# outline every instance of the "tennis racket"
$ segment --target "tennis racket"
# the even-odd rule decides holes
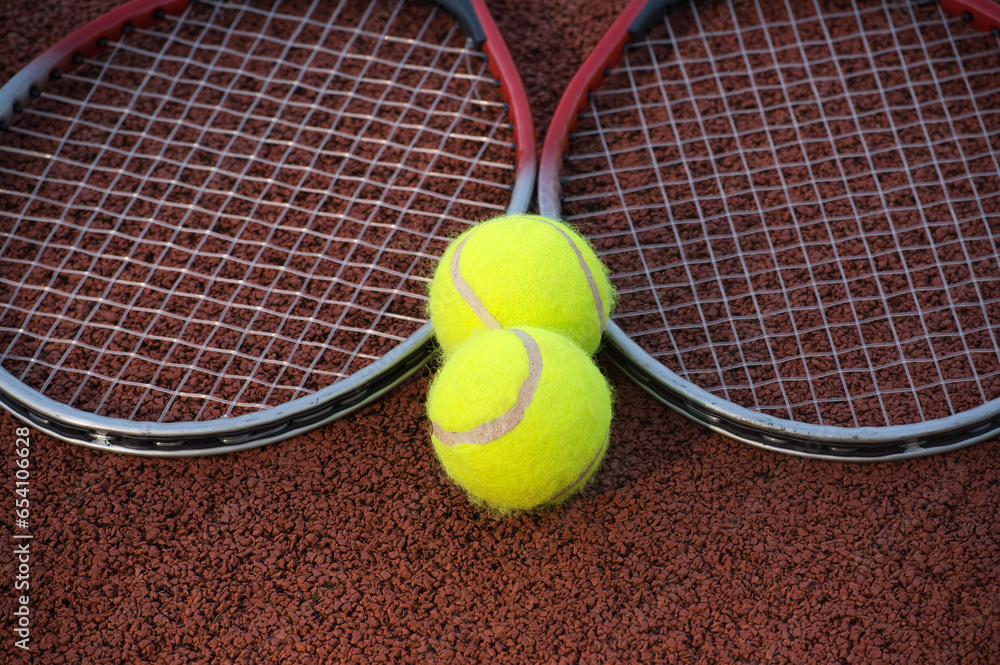
[[[938,5],[860,0],[652,2],[637,0],[616,21],[572,81],[554,115],[540,155],[538,195],[541,214],[567,219],[590,238],[609,267],[621,298],[604,346],[612,361],[665,404],[716,431],[761,448],[804,456],[858,461],[919,456],[953,449],[997,435],[1000,427],[1000,10],[994,2],[949,0]]]
[[[480,219],[527,209],[535,182],[534,129],[521,80],[483,0],[427,3],[387,1],[238,1],[134,0],[86,25],[44,52],[0,90],[0,404],[46,434],[80,445],[146,455],[171,456],[229,452],[282,440],[328,422],[370,402],[410,375],[429,357],[432,337],[425,315],[425,290],[437,258],[452,237]]]

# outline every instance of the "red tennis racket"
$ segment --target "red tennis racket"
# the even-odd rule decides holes
[[[426,282],[449,239],[478,219],[527,209],[535,181],[534,132],[523,86],[483,0],[426,3],[377,0],[359,2],[135,0],[86,25],[49,49],[0,88],[0,404],[47,434],[82,445],[147,455],[184,455],[232,451],[284,439],[347,413],[379,396],[417,369],[430,353],[431,332],[424,313]]]
[[[986,0],[946,0],[937,5],[891,0],[772,2],[635,0],[610,30],[573,80],[552,120],[539,162],[539,212],[568,220],[589,236],[610,268],[621,298],[608,334],[607,354],[644,387],[674,409],[728,436],[763,448],[807,456],[860,460],[901,458],[949,450],[998,435],[1000,422],[1000,7]]]

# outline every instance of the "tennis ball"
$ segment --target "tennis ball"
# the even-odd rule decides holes
[[[585,485],[598,468],[608,446],[612,409],[609,385],[591,358],[579,347],[552,331],[536,328],[489,330],[474,336],[447,358],[433,379],[426,401],[434,450],[447,475],[477,503],[483,503],[500,514],[562,502]]]
[[[435,271],[429,291],[429,317],[442,350],[449,355],[473,334],[482,330],[521,326],[540,327],[559,332],[577,344],[589,354],[596,352],[616,297],[605,268],[586,239],[566,224],[530,214],[501,216],[478,224],[457,237],[446,249]]]

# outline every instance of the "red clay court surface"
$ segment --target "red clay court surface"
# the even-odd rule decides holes
[[[431,370],[425,369],[383,399],[351,416],[291,441],[233,455],[188,459],[151,459],[94,452],[31,433],[30,656],[15,647],[16,565],[13,534],[15,418],[0,416],[5,468],[0,607],[5,663],[340,663],[365,662],[616,663],[1000,663],[1000,448],[995,440],[932,458],[863,465],[806,460],[760,451],[710,433],[666,409],[604,361],[600,363],[618,394],[611,448],[594,482],[583,494],[548,512],[496,521],[475,508],[447,480],[433,458],[423,408]],[[489,5],[520,65],[541,134],[569,78],[625,2],[589,0],[490,1]],[[5,81],[44,46],[115,3],[45,1],[5,7],[0,22],[0,79]]]

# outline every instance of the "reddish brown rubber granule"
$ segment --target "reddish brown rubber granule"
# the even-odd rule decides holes
[[[584,493],[552,511],[496,520],[476,510],[447,480],[433,457],[423,407],[432,366],[357,413],[287,442],[233,455],[188,459],[137,458],[79,448],[31,432],[30,654],[14,647],[14,533],[13,461],[18,420],[0,415],[0,445],[5,461],[0,608],[4,663],[202,663],[223,664],[322,663],[767,663],[992,665],[1000,659],[1000,449],[994,439],[947,455],[892,463],[853,465],[780,456],[722,438],[664,408],[607,363],[600,363],[618,393],[611,447],[601,470]],[[491,2],[495,14],[526,80],[541,128],[570,76],[624,2]],[[27,30],[28,42],[1,41],[0,77],[8,78],[53,34],[65,34],[82,16],[100,15],[104,3],[51,4],[41,20],[26,3],[3,14],[1,35]]]

